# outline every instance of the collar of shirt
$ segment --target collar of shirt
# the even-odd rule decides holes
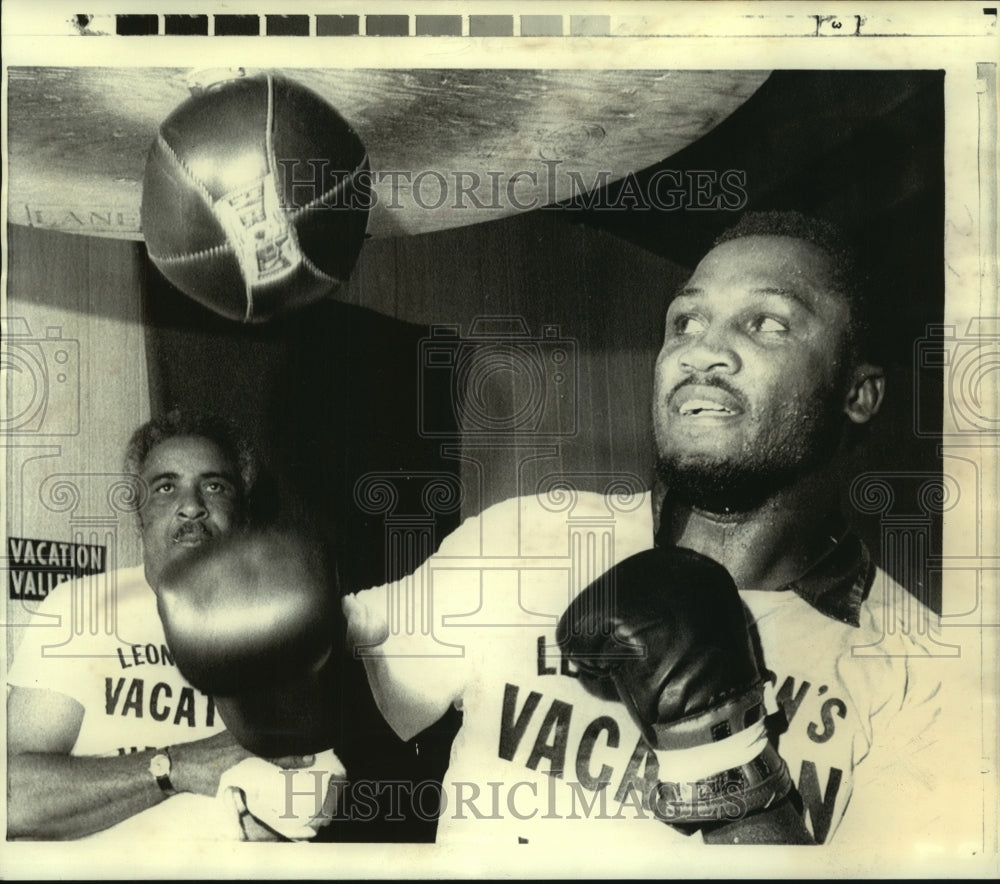
[[[870,590],[875,572],[875,567],[869,551],[859,537],[849,531],[844,531],[828,552],[814,563],[805,574],[781,588],[792,590],[818,611],[836,620],[856,627],[860,626],[859,610]]]
[[[819,612],[837,621],[860,628],[860,608],[870,591],[876,568],[869,551],[861,539],[848,528],[842,514],[835,512],[829,515],[829,534],[832,544],[800,577],[777,589],[793,591]],[[664,503],[662,494],[651,493],[650,498],[653,512],[657,514]],[[654,515],[654,526],[658,522]]]

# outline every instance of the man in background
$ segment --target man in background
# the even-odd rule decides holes
[[[142,481],[138,513],[144,564],[59,585],[40,605],[17,652],[8,680],[8,834],[9,838],[72,839],[109,831],[167,837],[279,840],[278,831],[249,814],[244,803],[220,812],[220,779],[250,755],[226,729],[211,697],[189,685],[176,667],[158,615],[156,587],[166,566],[243,528],[257,472],[255,454],[235,428],[217,417],[174,412],[139,427],[128,444],[124,468]],[[113,634],[76,627],[101,594],[114,619]],[[309,756],[280,759],[284,767],[306,767],[313,761]],[[271,764],[276,795],[284,782],[277,767]],[[316,831],[305,826],[294,837],[311,837]]]

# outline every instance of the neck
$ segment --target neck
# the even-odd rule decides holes
[[[774,495],[752,512],[726,514],[712,513],[682,504],[666,494],[660,517],[659,536],[668,543],[688,548],[708,556],[726,567],[739,588],[745,590],[776,590],[804,574],[815,561],[829,549],[842,530],[842,520],[838,512],[836,486],[830,478],[813,476]]]

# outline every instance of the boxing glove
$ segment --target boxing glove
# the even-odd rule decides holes
[[[558,622],[557,639],[563,653],[577,669],[581,683],[590,692],[605,699],[615,697],[623,703],[653,749],[670,753],[680,763],[686,755],[719,764],[715,771],[692,782],[661,782],[651,804],[662,820],[676,824],[735,818],[773,805],[789,792],[791,784],[786,765],[767,741],[763,725],[763,682],[751,643],[746,616],[736,587],[727,571],[713,560],[683,548],[656,548],[632,556],[609,570],[574,599]]]
[[[196,687],[213,696],[224,723],[243,747],[262,757],[311,754],[330,748],[336,742],[337,708],[337,656],[334,643],[338,628],[335,577],[319,547],[290,532],[270,531],[235,534],[194,550],[164,569],[157,589],[158,608],[169,648],[181,673]]]

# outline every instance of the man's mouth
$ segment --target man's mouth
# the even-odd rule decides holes
[[[686,402],[678,408],[678,412],[683,416],[710,415],[734,415],[736,412],[718,403],[713,402],[709,400],[693,399]]]
[[[717,418],[733,417],[743,413],[743,408],[737,397],[728,391],[719,387],[699,384],[685,384],[675,391],[671,400],[672,408],[682,417],[694,417]]]
[[[186,522],[179,526],[174,532],[171,539],[174,544],[182,546],[195,547],[211,539],[212,535],[207,526],[200,522]]]

